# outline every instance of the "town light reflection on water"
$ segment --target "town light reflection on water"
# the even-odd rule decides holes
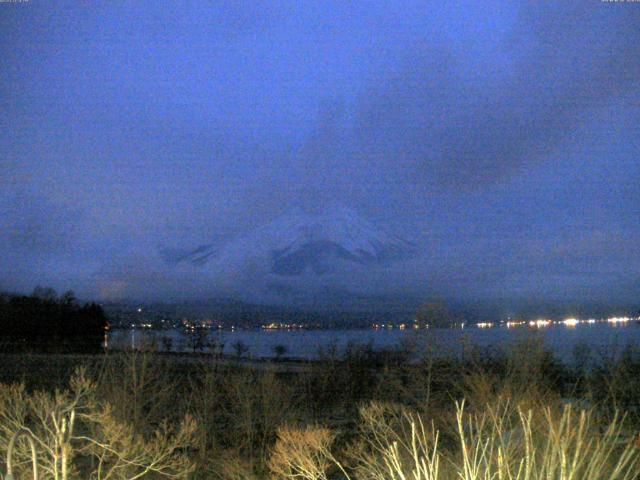
[[[548,326],[552,323],[551,320],[545,319],[537,319],[539,320],[534,320],[529,322],[529,326],[535,327],[539,328]]]
[[[491,322],[481,322],[476,324],[476,327],[482,329],[490,328],[496,326],[506,326],[507,328],[511,328],[526,325],[535,328],[541,328],[548,327],[552,325],[562,325],[568,328],[574,328],[581,324],[587,324],[606,323],[614,325],[626,324],[632,321],[640,321],[640,317],[624,317],[613,317],[600,319],[598,320],[593,318],[585,319],[580,319],[575,317],[571,317],[561,320],[557,320],[545,319],[543,318],[529,321],[517,320],[502,321],[497,323]]]

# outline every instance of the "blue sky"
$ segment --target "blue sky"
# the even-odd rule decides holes
[[[416,242],[422,251],[418,258],[388,272],[389,286],[403,285],[410,293],[443,294],[464,299],[535,299],[553,302],[606,301],[629,304],[637,301],[640,293],[640,5],[632,3],[582,2],[188,2],[102,2],[100,6],[81,3],[32,1],[0,4],[0,189],[0,288],[27,291],[41,283],[91,296],[104,296],[108,283],[118,281],[123,295],[136,295],[163,282],[179,297],[186,286],[151,267],[158,248],[197,245],[215,238],[231,238],[296,206],[338,201],[385,228]]]

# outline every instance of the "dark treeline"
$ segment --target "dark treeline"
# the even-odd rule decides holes
[[[63,352],[89,353],[99,351],[108,325],[107,318],[101,306],[95,303],[79,304],[72,292],[67,292],[59,297],[53,289],[37,287],[31,296],[22,295],[0,294],[0,340],[4,351]]]

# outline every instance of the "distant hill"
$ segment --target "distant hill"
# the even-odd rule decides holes
[[[185,318],[193,320],[211,320],[227,327],[234,326],[242,328],[257,328],[271,323],[302,324],[311,328],[369,328],[373,323],[400,322],[410,321],[413,313],[412,309],[359,310],[314,310],[272,305],[264,305],[232,300],[212,300],[208,301],[171,303],[146,303],[142,309],[144,314],[138,318],[164,318],[178,320]],[[128,326],[136,315],[138,305],[113,303],[103,305],[111,322],[115,321],[117,326],[118,319],[124,320],[121,326]]]

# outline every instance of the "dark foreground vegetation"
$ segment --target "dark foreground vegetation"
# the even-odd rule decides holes
[[[32,295],[13,295],[0,293],[0,342],[2,349],[16,352],[37,351],[41,352],[94,353],[100,352],[108,322],[102,308],[93,302],[81,306],[70,291],[60,296],[51,288],[36,288]]]
[[[640,351],[630,348],[614,357],[579,351],[574,366],[562,365],[534,339],[503,352],[469,350],[464,358],[441,360],[430,357],[427,338],[414,346],[420,360],[409,362],[407,350],[376,352],[367,347],[352,347],[345,353],[289,368],[282,362],[248,365],[212,357],[131,352],[98,355],[0,354],[0,452],[4,461],[10,436],[20,428],[28,428],[36,438],[41,479],[134,479],[138,478],[297,479],[484,479],[638,479],[640,412]],[[19,478],[31,478],[28,444],[18,444],[13,467]]]

